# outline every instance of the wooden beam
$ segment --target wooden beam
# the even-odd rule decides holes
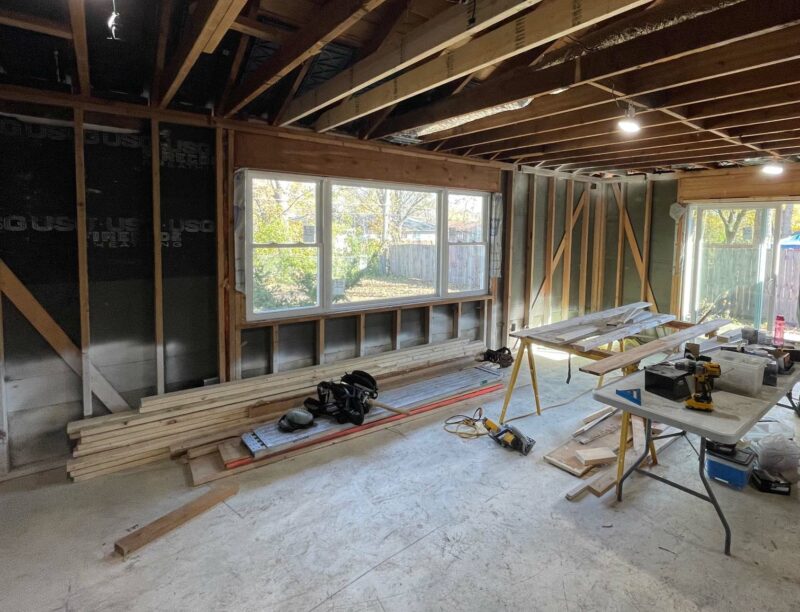
[[[164,93],[158,103],[161,108],[166,108],[175,96],[197,60],[224,19],[228,19],[230,7],[237,6],[240,11],[246,0],[199,0],[182,34],[177,46],[165,70],[163,83],[160,89]]]
[[[165,393],[165,351],[163,304],[162,232],[161,191],[160,165],[161,167],[160,133],[159,122],[154,119],[151,123],[151,173],[152,195],[152,225],[154,256],[154,312],[157,394]]]
[[[258,21],[256,18],[258,14],[258,1],[255,2],[256,9],[252,15],[248,11],[248,16],[240,16],[231,24],[230,29],[243,35],[274,43],[279,46],[284,45],[295,35],[291,30]]]
[[[706,154],[723,153],[727,150],[740,149],[741,145],[733,145],[717,137],[714,141],[704,142],[693,145],[688,144],[663,146],[626,151],[618,153],[606,154],[601,153],[576,157],[574,162],[567,163],[563,160],[547,160],[542,162],[542,167],[557,167],[562,171],[570,171],[587,167],[598,164],[605,164],[612,165],[616,162],[622,163],[633,157],[654,157],[686,153],[690,151],[702,155]]]
[[[68,4],[74,51],[77,69],[78,92],[84,95],[91,95],[89,62],[85,7],[84,0],[68,0]]]
[[[641,284],[640,297],[640,301],[646,301],[648,297],[650,261],[651,237],[652,215],[654,181],[648,180],[646,185],[645,210],[643,235],[642,268],[640,275]]]
[[[239,308],[238,293],[235,284],[236,274],[235,267],[234,218],[233,212],[234,192],[233,178],[235,170],[235,130],[228,130],[225,150],[226,204],[226,216],[224,223],[226,239],[227,271],[226,287],[228,299],[228,336],[229,347],[227,353],[229,376],[230,380],[240,380],[242,376],[242,361],[241,357],[242,341],[241,327],[243,322]],[[272,327],[272,351],[270,355],[270,372],[277,372],[279,367],[278,350],[278,323]]]
[[[493,30],[463,46],[448,52],[430,61],[341,104],[323,114],[314,125],[318,131],[327,131],[375,111],[419,94],[493,64],[523,53],[543,44],[648,3],[648,0],[591,0],[582,2],[580,12],[574,11],[574,0],[548,0],[535,10]]]
[[[618,212],[618,235],[616,261],[615,300],[615,307],[622,306],[624,286],[623,288],[624,276],[624,223],[623,218],[627,213],[625,200],[619,184],[613,182],[611,185],[617,206]]]
[[[473,5],[459,4],[448,8],[425,22],[404,36],[396,43],[367,56],[351,67],[294,101],[287,111],[283,125],[294,122],[331,104],[338,102],[379,81],[418,62],[437,54],[452,46],[457,44],[515,14],[536,5],[540,0],[477,0],[474,7],[476,19],[474,25],[469,25]]]
[[[237,482],[216,485],[199,497],[137,530],[116,541],[114,545],[115,551],[122,556],[126,556],[182,525],[236,494],[240,488]]]
[[[72,31],[70,27],[57,21],[19,13],[4,9],[0,9],[0,25],[3,25],[69,40],[73,38]]]
[[[579,316],[584,316],[586,308],[586,295],[588,271],[588,256],[589,234],[590,209],[592,189],[593,184],[586,184],[584,193],[585,203],[582,215],[581,236],[581,245],[579,281],[579,297],[578,312]]]
[[[604,297],[605,259],[606,204],[606,193],[607,189],[605,185],[601,183],[600,190],[599,200],[594,220],[593,249],[593,263],[592,296],[591,307],[594,312],[603,308]]]
[[[623,73],[631,73],[624,78],[625,92],[637,95],[690,83],[705,78],[712,78],[798,58],[795,27],[800,21],[800,6],[775,0],[765,0],[757,2],[746,1],[610,47],[596,51],[570,61],[536,70],[526,67],[517,68],[485,84],[392,118],[375,136],[382,136],[502,104],[550,93],[558,89],[610,78],[619,86]],[[677,61],[682,58],[700,53],[697,60]],[[645,68],[670,61],[669,66]]]
[[[226,117],[234,114],[277,83],[281,79],[305,61],[320,51],[324,45],[337,37],[365,15],[382,4],[385,0],[342,0],[335,3],[316,20],[295,34],[295,36],[251,74],[232,94],[232,101],[224,112]]]
[[[525,273],[524,296],[525,307],[523,322],[523,327],[527,329],[530,325],[530,320],[531,310],[534,304],[533,287],[533,275],[535,267],[535,248],[534,250],[535,236],[536,194],[536,175],[532,174],[528,178],[528,205],[525,250]]]
[[[42,337],[64,361],[70,369],[79,376],[83,376],[83,358],[81,350],[75,345],[63,330],[1,259],[0,262],[0,290],[30,323]],[[93,364],[89,363],[88,371],[92,382],[92,391],[110,412],[128,411],[130,407],[127,403],[102,375]]]
[[[544,284],[542,290],[542,296],[544,300],[544,324],[550,324],[551,298],[552,279],[554,266],[553,262],[554,256],[553,250],[555,237],[554,235],[556,202],[556,180],[553,176],[548,179],[548,203],[545,242],[545,273]]]
[[[155,102],[159,100],[161,94],[160,89],[162,84],[164,67],[166,60],[166,50],[171,26],[175,0],[162,0],[159,6],[159,24],[156,48],[155,64],[151,83],[150,98],[151,102]]]
[[[225,197],[227,181],[232,181],[234,176],[226,176],[227,167],[225,163],[225,134],[222,128],[216,127],[215,132],[215,211],[216,280],[217,290],[217,347],[218,375],[220,383],[228,381],[229,362],[228,345],[228,335],[230,329],[227,294],[229,286],[226,246],[227,231],[226,218],[229,207]]]
[[[574,225],[573,221],[574,193],[574,180],[568,180],[566,187],[565,209],[564,248],[562,275],[561,316],[561,320],[569,319],[569,307],[571,284],[572,237]]]
[[[322,365],[325,360],[325,342],[326,328],[325,324],[326,320],[323,316],[316,321],[315,340],[315,365]]]
[[[506,172],[504,184],[503,240],[502,278],[503,282],[502,311],[501,315],[503,323],[501,345],[506,347],[507,339],[510,333],[510,315],[511,285],[513,242],[513,227],[515,212],[515,205],[514,172]]]
[[[82,371],[82,396],[84,416],[92,416],[92,379],[90,373],[90,333],[88,249],[85,176],[84,125],[84,115],[82,110],[74,110],[74,153],[76,196],[76,229],[78,264],[80,338]]]
[[[243,9],[248,0],[227,0],[228,7],[208,39],[203,49],[204,53],[214,53],[222,39],[228,31]]]
[[[285,114],[288,107],[294,98],[297,91],[301,85],[314,61],[314,58],[309,58],[297,69],[297,73],[274,119],[273,124],[277,125],[281,124],[283,115]]]

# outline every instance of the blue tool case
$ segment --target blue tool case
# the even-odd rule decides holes
[[[740,490],[746,486],[749,480],[756,454],[750,450],[738,450],[732,455],[725,455],[708,451],[706,457],[706,471],[709,477],[728,485],[733,488]]]

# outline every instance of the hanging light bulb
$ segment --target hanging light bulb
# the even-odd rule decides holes
[[[773,175],[781,175],[784,171],[784,167],[780,164],[775,162],[771,162],[762,166],[761,170],[764,174]]]
[[[635,109],[633,105],[629,104],[624,116],[618,121],[618,126],[621,131],[632,134],[640,131],[641,127],[639,122],[635,116]]]
[[[116,4],[116,0],[112,0],[112,11],[107,21],[107,26],[109,31],[109,35],[107,38],[110,40],[119,40],[119,28],[120,30],[119,18],[120,14],[117,10]]]

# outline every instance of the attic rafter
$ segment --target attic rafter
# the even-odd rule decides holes
[[[162,0],[159,7],[159,26],[156,47],[155,65],[152,79],[150,96],[151,100],[158,100],[160,96],[160,90],[166,58],[167,39],[168,40],[175,0]]]
[[[230,29],[245,35],[281,45],[285,44],[293,35],[292,31],[258,21],[256,18],[258,11],[256,8],[255,15],[240,16],[231,24]]]
[[[217,113],[220,113],[225,106],[236,82],[247,55],[247,50],[250,44],[251,36],[247,34],[242,33],[232,60],[230,70],[224,88],[216,105]],[[259,7],[259,0],[250,0],[245,11],[248,19],[257,17]]]
[[[7,10],[0,8],[0,25],[8,26],[69,40],[73,38],[72,29],[67,25],[51,20]]]
[[[326,106],[342,100],[388,76],[436,54],[513,15],[537,4],[540,0],[477,0],[475,7],[475,25],[468,26],[472,10],[472,5],[461,4],[450,7],[419,26],[401,38],[397,43],[378,48],[375,53],[368,55],[353,66],[295,100],[287,110],[284,124],[294,122]]]
[[[336,0],[326,5],[326,11],[315,21],[300,30],[272,56],[251,74],[231,95],[232,100],[225,112],[227,117],[237,112],[275,84],[309,58],[319,53],[323,46],[337,37],[365,15],[379,6],[387,0]]]
[[[73,43],[77,68],[78,84],[79,93],[86,95],[90,95],[91,91],[87,34],[85,8],[84,0],[69,0],[68,4]]]
[[[463,46],[455,49],[345,102],[326,112],[316,121],[315,130],[326,131],[469,74],[480,69],[523,53],[543,44],[648,3],[651,0],[590,0],[582,2],[579,11],[574,11],[574,0],[547,0],[534,10],[475,39]]]
[[[374,136],[379,137],[502,104],[550,93],[561,88],[611,78],[616,82],[625,72],[626,89],[638,95],[693,82],[701,72],[708,79],[798,57],[795,41],[797,32],[791,28],[800,22],[800,3],[787,3],[779,0],[746,1],[586,55],[563,63],[535,70],[526,67],[516,69],[491,82],[390,119]],[[649,70],[642,69],[693,54],[700,54],[675,70],[662,66]],[[757,44],[747,39],[760,37]]]
[[[208,47],[213,45],[212,37],[216,37],[219,31],[226,31],[244,6],[246,0],[198,0],[196,7],[189,20],[185,29],[182,33],[177,47],[165,69],[163,82],[161,89],[163,96],[158,102],[161,108],[168,106],[178,91],[202,52]]]

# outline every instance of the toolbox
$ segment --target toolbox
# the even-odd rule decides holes
[[[645,390],[649,392],[674,401],[684,401],[692,395],[687,381],[688,372],[679,370],[670,364],[656,364],[645,368]]]
[[[744,489],[750,479],[756,454],[749,450],[737,450],[735,455],[722,455],[710,450],[706,454],[706,471],[709,477],[738,490]]]

